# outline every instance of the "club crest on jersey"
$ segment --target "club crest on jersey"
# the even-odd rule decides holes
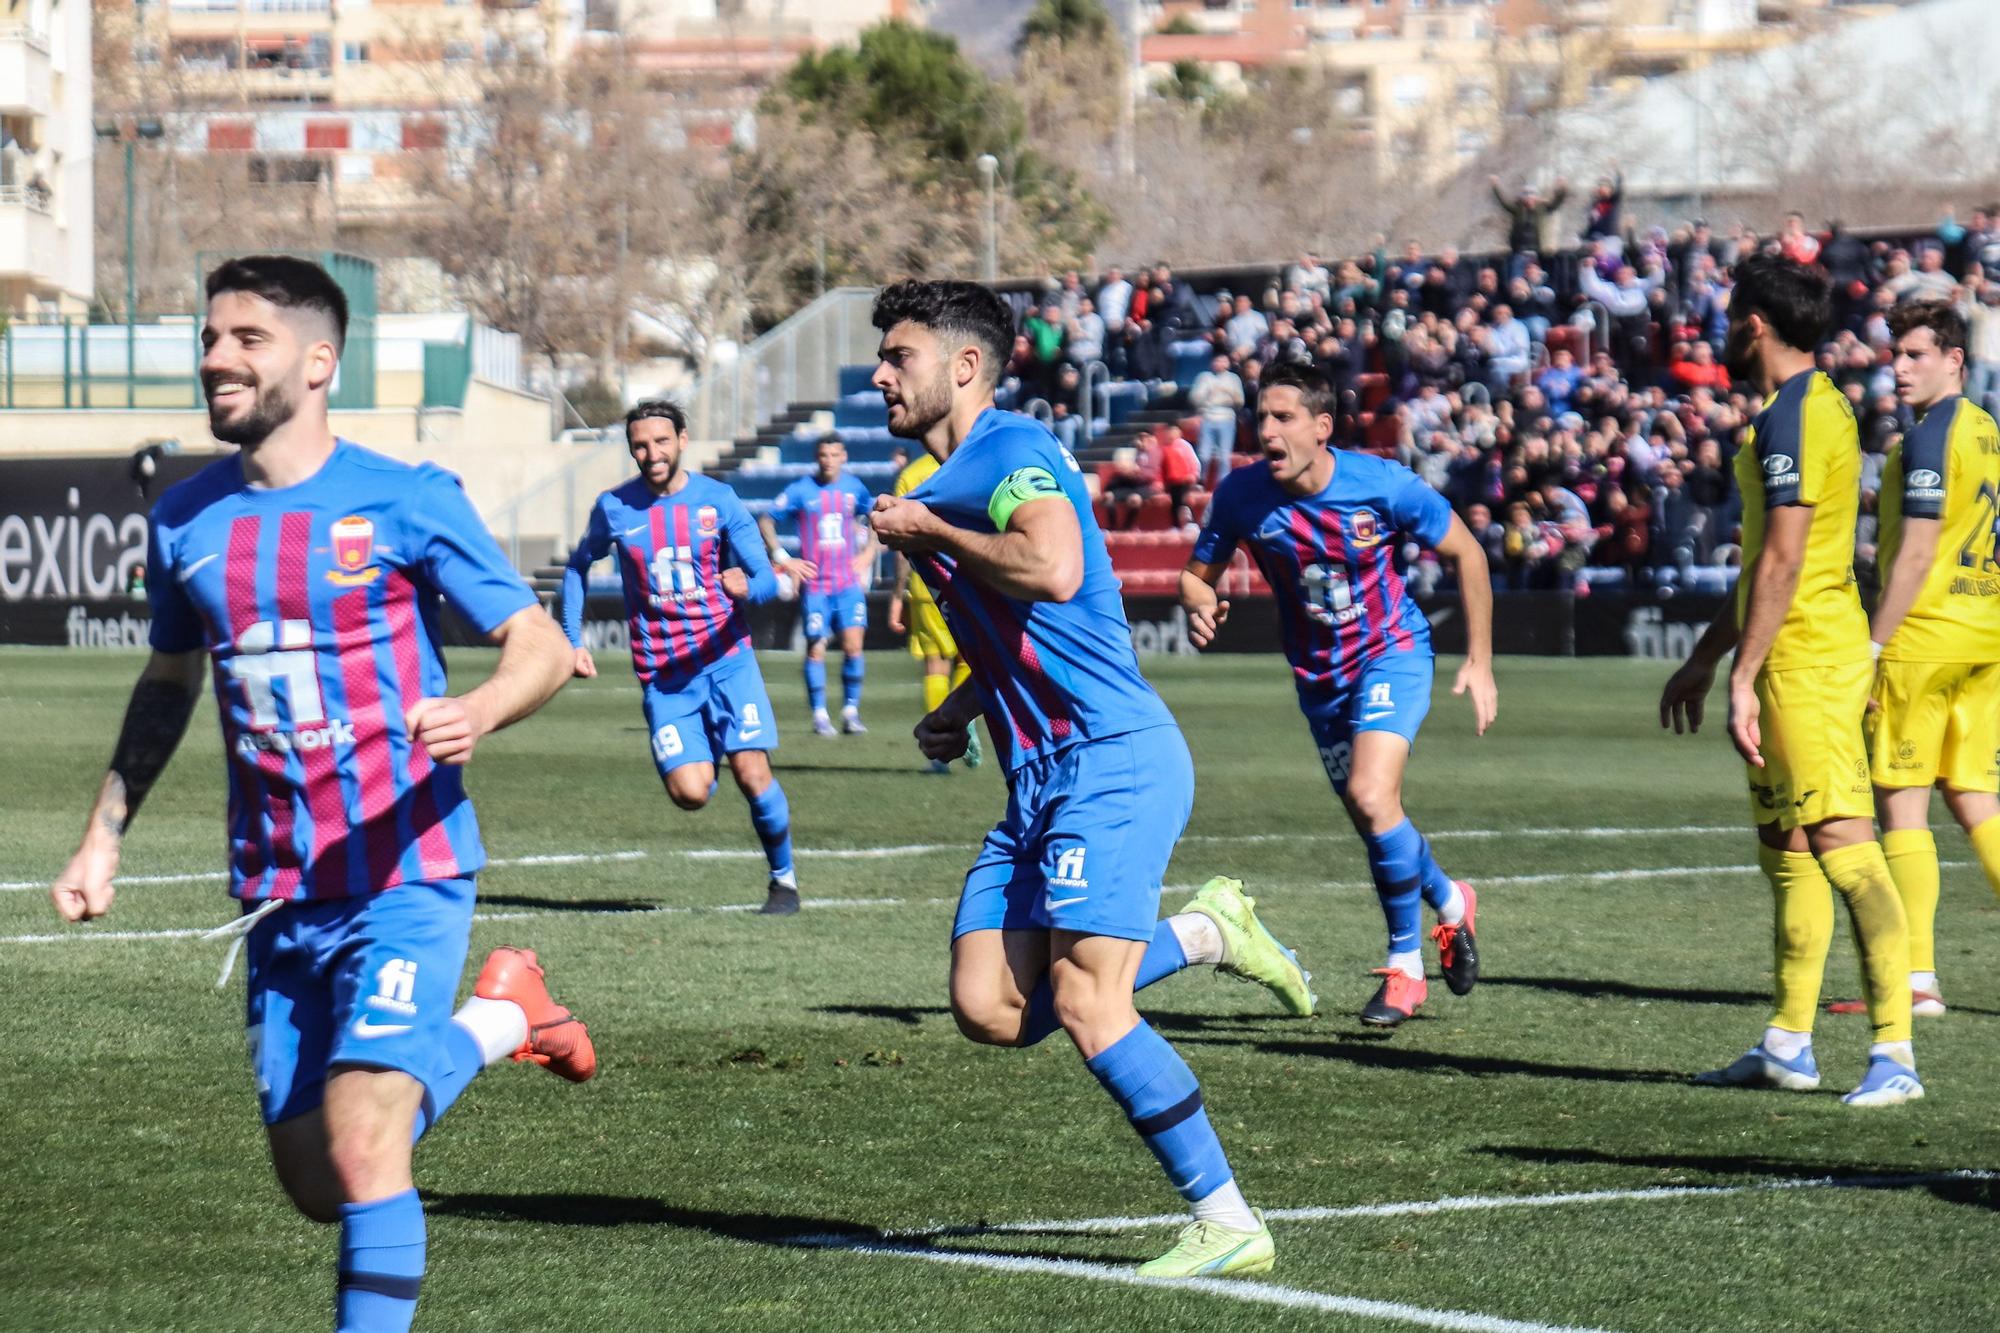
[[[329,582],[342,586],[364,586],[375,581],[381,570],[374,565],[374,526],[368,518],[350,515],[335,522],[331,529],[332,551],[337,568],[329,571],[326,576]]]
[[[714,506],[702,506],[697,510],[696,517],[697,526],[702,533],[714,533],[717,529],[719,521],[719,512]]]
[[[1381,543],[1382,536],[1377,517],[1370,509],[1360,509],[1349,515],[1348,528],[1349,545],[1359,548],[1369,548]]]

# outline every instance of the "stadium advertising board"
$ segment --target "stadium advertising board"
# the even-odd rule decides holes
[[[132,458],[122,455],[101,458],[21,459],[0,461],[0,642],[79,647],[144,647],[147,623],[145,600],[128,592],[135,571],[146,562],[147,510],[161,491],[212,461],[208,456],[162,457],[145,492],[132,479]]]

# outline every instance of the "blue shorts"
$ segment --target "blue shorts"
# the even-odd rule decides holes
[[[953,929],[953,938],[979,929],[1060,930],[1135,940],[1150,940],[1156,930],[1163,876],[1193,807],[1194,772],[1187,746],[1178,727],[1159,726],[1076,745],[1028,763],[1011,775],[1007,815],[987,836],[965,881]]]
[[[321,1106],[330,1067],[351,1065],[403,1071],[429,1087],[451,1071],[447,1031],[467,953],[476,890],[472,878],[410,882],[366,896],[291,903],[257,923],[247,940],[247,1036],[264,1122],[273,1125]]]
[[[1300,700],[1327,775],[1336,793],[1345,796],[1355,735],[1364,731],[1389,731],[1401,736],[1412,745],[1431,703],[1434,659],[1430,653],[1402,652],[1382,655],[1365,665],[1356,681],[1326,696]]]
[[[817,642],[849,629],[865,629],[867,624],[867,598],[865,588],[856,587],[836,592],[806,592],[803,598],[804,637],[810,642]]]
[[[745,750],[769,751],[778,748],[777,728],[761,673],[754,664],[721,673],[707,672],[679,688],[665,691],[649,681],[643,690],[643,704],[654,762],[662,777],[677,767],[696,762],[714,763],[718,756]]]

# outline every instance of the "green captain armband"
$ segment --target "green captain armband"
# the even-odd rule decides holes
[[[988,515],[996,530],[1005,532],[1012,516],[1021,505],[1037,499],[1062,497],[1064,492],[1052,474],[1042,466],[1027,466],[1015,470],[1002,481],[989,499]]]

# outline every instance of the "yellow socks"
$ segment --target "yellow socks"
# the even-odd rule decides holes
[[[1934,942],[1934,921],[1940,897],[1940,871],[1934,836],[1929,830],[1886,830],[1880,840],[1887,864],[1903,904],[1907,923],[1910,969],[1914,972],[1935,973]],[[2000,829],[1996,829],[1995,838],[2000,841]]]
[[[1989,883],[1996,895],[2000,895],[2000,815],[1985,820],[1973,828],[1968,835],[1971,844]]]
[[[1833,850],[1819,858],[1826,877],[1846,900],[1862,965],[1875,1043],[1911,1040],[1911,997],[1908,929],[1901,898],[1879,843],[1870,841]]]
[[[1833,925],[1832,889],[1818,861],[1809,853],[1786,852],[1759,844],[1759,864],[1773,887],[1775,912],[1775,967],[1774,1010],[1770,1026],[1808,1035],[1813,1029]]]
[[[934,711],[944,702],[950,691],[951,685],[945,675],[925,673],[922,677],[922,686],[924,703],[926,714]]]

